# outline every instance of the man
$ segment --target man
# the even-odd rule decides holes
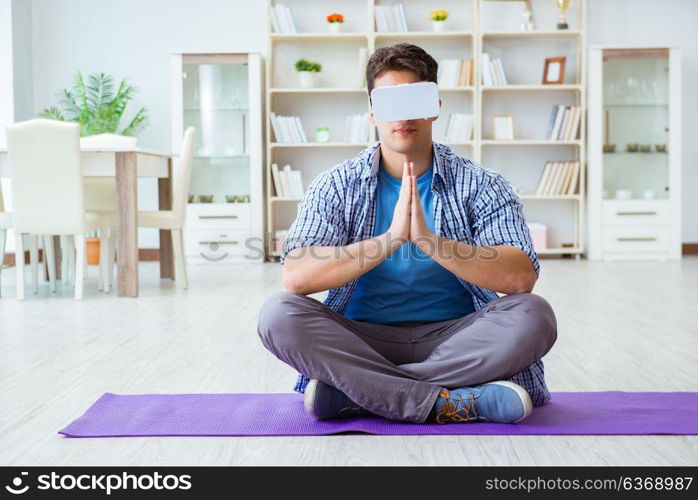
[[[432,118],[383,123],[375,122],[372,111],[369,118],[379,131],[380,143],[319,175],[310,185],[282,249],[283,283],[287,291],[272,294],[260,309],[258,332],[265,347],[301,374],[294,390],[305,393],[305,410],[316,419],[368,414],[412,422],[519,422],[530,414],[534,405],[543,405],[550,397],[544,379],[542,358],[554,344],[557,335],[555,315],[547,301],[531,292],[539,273],[539,265],[522,212],[522,203],[502,176],[456,154],[442,144],[432,142]],[[437,80],[437,62],[421,48],[405,43],[377,49],[367,64],[368,93],[375,87]],[[306,295],[330,289],[324,304]]]

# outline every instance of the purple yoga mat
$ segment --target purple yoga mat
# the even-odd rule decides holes
[[[59,432],[68,437],[188,436],[266,436],[325,435],[353,431],[384,435],[627,435],[650,434],[698,434],[698,393],[569,392],[553,394],[550,403],[535,409],[530,417],[518,424],[499,424],[479,422],[459,424],[413,423],[393,421],[375,416],[316,421],[306,414],[303,407],[302,395],[294,393],[260,394],[167,394],[121,395],[106,392],[84,414]]]

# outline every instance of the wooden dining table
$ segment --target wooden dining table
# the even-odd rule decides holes
[[[138,147],[82,147],[81,152],[81,164],[84,177],[115,177],[117,204],[117,243],[116,247],[117,273],[117,296],[137,297],[139,292],[138,245],[138,206],[137,177],[158,178],[158,202],[159,210],[170,210],[172,206],[172,154]],[[159,230],[160,242],[159,254],[161,278],[175,279],[171,237],[170,231]],[[6,149],[0,149],[0,177],[10,177],[11,173]],[[59,252],[55,252],[58,260]],[[55,269],[60,270],[60,264]]]

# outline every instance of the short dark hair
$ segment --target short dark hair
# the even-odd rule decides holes
[[[438,62],[421,47],[406,42],[402,42],[393,45],[379,48],[372,54],[368,62],[366,70],[367,89],[370,99],[370,94],[374,86],[375,79],[385,70],[409,70],[415,72],[422,81],[428,81],[437,83]]]

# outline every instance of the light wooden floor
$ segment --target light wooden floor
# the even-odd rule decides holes
[[[280,288],[280,267],[276,264],[237,266],[190,266],[190,290],[181,292],[170,281],[158,281],[156,263],[143,263],[141,269],[141,298],[131,299],[97,294],[94,267],[82,302],[73,301],[70,288],[51,297],[47,284],[21,304],[14,299],[14,269],[4,269],[0,316],[0,465],[227,465],[231,464],[470,465],[698,465],[698,436],[460,436],[385,437],[362,435],[280,438],[153,438],[67,439],[56,432],[83,412],[104,392],[135,394],[153,393],[290,392],[295,372],[264,351],[255,330],[258,306],[267,294]],[[610,390],[647,391],[698,391],[698,257],[672,263],[601,263],[553,259],[544,260],[535,292],[547,298],[556,310],[559,327],[559,341],[544,361],[551,391]]]

